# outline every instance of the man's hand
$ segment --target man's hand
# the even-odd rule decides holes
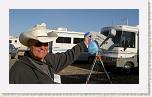
[[[84,34],[84,42],[87,47],[88,47],[88,44],[91,38],[90,37],[90,32],[88,32]]]

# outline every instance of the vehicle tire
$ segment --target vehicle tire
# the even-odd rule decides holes
[[[133,68],[133,64],[129,62],[127,62],[124,66],[124,73],[129,74],[131,73]]]

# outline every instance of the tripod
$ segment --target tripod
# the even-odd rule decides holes
[[[92,74],[94,68],[97,62],[100,62],[102,65],[104,71],[111,85],[112,83],[111,79],[104,66],[101,56],[100,57],[99,52],[97,52],[95,58],[91,67],[91,69],[86,81],[86,83],[87,85]]]

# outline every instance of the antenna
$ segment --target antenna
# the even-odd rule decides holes
[[[125,21],[125,24],[128,25],[128,17],[122,17],[122,21]]]

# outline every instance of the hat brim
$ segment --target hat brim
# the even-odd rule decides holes
[[[21,33],[19,39],[20,43],[24,45],[24,46],[28,46],[28,41],[31,39],[37,40],[43,43],[54,41],[58,38],[58,35],[54,32],[50,32],[51,34],[47,36],[34,36],[31,34],[27,32],[23,32],[25,33]]]

